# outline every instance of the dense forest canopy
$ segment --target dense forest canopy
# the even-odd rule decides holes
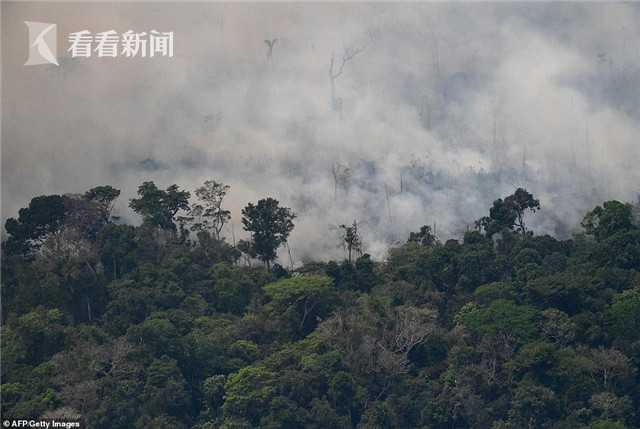
[[[296,213],[271,197],[246,205],[241,222],[250,239],[231,242],[220,233],[231,216],[224,203],[230,187],[212,179],[191,193],[174,184],[165,189],[145,181],[128,205],[144,219],[140,226],[131,226],[112,216],[112,208],[121,191],[110,186],[98,186],[82,194],[37,196],[5,225],[7,236],[2,245],[2,415],[20,417],[78,416],[91,428],[435,428],[564,428],[619,429],[640,427],[640,246],[639,206],[608,200],[585,214],[581,232],[566,240],[535,234],[526,224],[540,207],[540,200],[523,188],[496,201],[461,240],[441,240],[431,226],[417,226],[404,243],[390,250],[385,260],[375,260],[366,253],[366,240],[356,222],[340,227],[345,260],[308,262],[294,267],[277,258],[295,227]]]

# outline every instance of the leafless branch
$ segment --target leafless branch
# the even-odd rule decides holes
[[[345,64],[350,61],[358,55],[364,51],[365,47],[361,47],[357,48],[346,48],[343,54],[340,65],[337,71],[334,71],[335,65],[335,58],[334,54],[332,54],[329,71],[330,76],[332,80],[337,79],[343,72]]]

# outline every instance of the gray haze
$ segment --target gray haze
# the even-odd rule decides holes
[[[428,4],[163,4],[2,3],[3,118],[2,141],[2,217],[12,216],[36,194],[80,192],[99,184],[110,184],[123,190],[117,212],[131,222],[137,221],[126,205],[142,181],[151,180],[164,187],[174,183],[191,190],[210,177],[232,185],[228,205],[233,210],[236,239],[243,237],[239,220],[241,208],[249,201],[272,195],[299,215],[290,241],[296,259],[341,256],[335,225],[360,221],[367,252],[382,258],[389,244],[402,240],[423,224],[435,224],[440,238],[458,237],[475,219],[486,214],[492,201],[523,185],[541,199],[543,210],[530,220],[536,232],[566,235],[575,229],[585,211],[606,199],[635,200],[640,188],[640,73],[640,7],[635,4],[448,3]],[[175,31],[174,59],[61,59],[60,66],[23,66],[28,53],[25,20],[58,23],[59,54],[68,46],[63,36],[72,31],[145,30]],[[333,52],[337,69],[345,52],[358,51],[335,80],[334,109],[328,66]],[[277,39],[270,60],[264,39]],[[340,176],[335,187],[333,171]]]

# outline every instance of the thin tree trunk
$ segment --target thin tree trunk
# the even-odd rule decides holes
[[[294,268],[294,264],[291,249],[287,241],[285,243],[288,253],[290,265],[290,269],[292,272]]]
[[[390,201],[389,196],[388,186],[385,184],[384,186],[386,203],[387,207],[388,217],[390,223],[392,218],[391,213]]]
[[[331,75],[330,74],[331,90],[331,108],[332,110],[336,110],[337,105],[335,93],[335,78]]]
[[[87,309],[88,319],[90,323],[92,320],[92,311],[89,296],[86,296],[87,305]]]

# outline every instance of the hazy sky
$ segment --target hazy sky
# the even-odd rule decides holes
[[[388,244],[403,239],[423,224],[436,224],[440,238],[456,237],[487,211],[492,201],[523,185],[541,199],[543,210],[529,222],[539,232],[566,234],[578,225],[584,211],[608,198],[635,201],[640,189],[640,4],[521,3],[347,4],[97,3],[2,3],[2,217],[12,216],[36,194],[81,192],[100,183],[122,188],[118,213],[133,222],[135,217],[126,207],[141,181],[152,180],[164,187],[174,183],[191,190],[210,177],[232,185],[228,206],[233,210],[236,237],[243,237],[238,216],[246,202],[273,195],[299,214],[291,240],[296,261],[310,255],[341,256],[335,225],[360,221],[367,250],[381,258]],[[87,29],[91,31],[174,31],[174,58],[74,59],[65,54],[67,33]],[[60,65],[23,66],[28,54],[26,20],[57,23]],[[338,67],[345,53],[359,50],[335,80],[335,98],[342,109],[333,108],[329,70],[332,54]],[[278,38],[269,61],[264,40]],[[340,176],[336,192],[333,171]]]

